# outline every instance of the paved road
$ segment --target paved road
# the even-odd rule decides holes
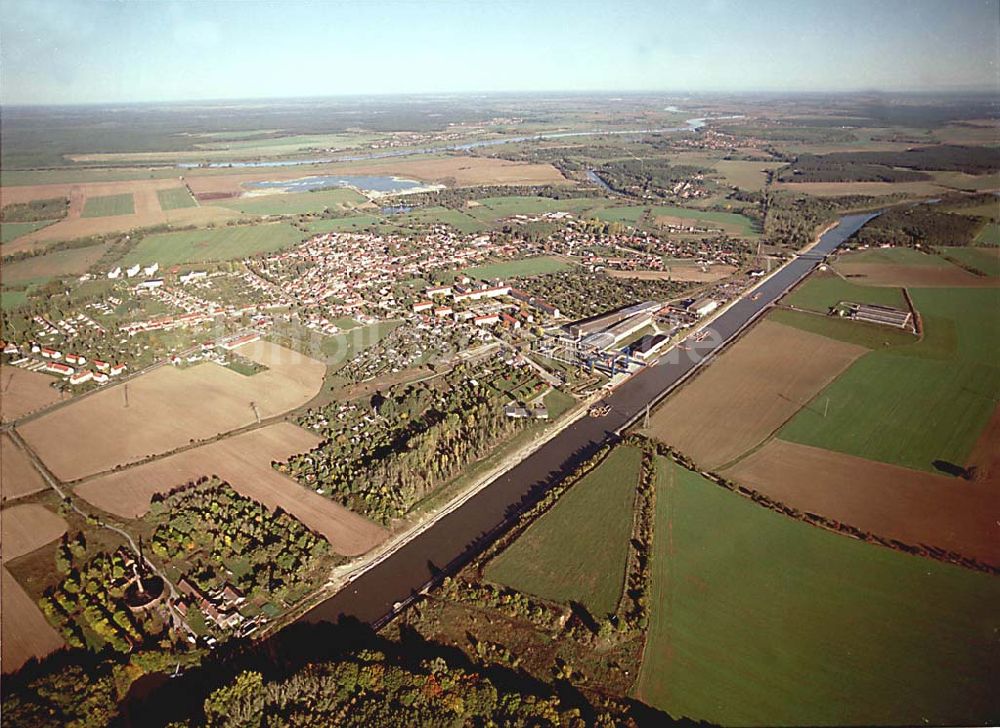
[[[829,253],[876,215],[872,214],[842,216],[839,225],[823,235],[810,252],[794,259],[758,287],[753,296],[739,300],[711,323],[709,335],[699,344],[689,340],[690,350],[674,349],[654,365],[643,370],[618,387],[605,401],[612,406],[610,414],[600,418],[582,418],[477,494],[465,504],[302,617],[302,622],[337,621],[343,614],[377,626],[396,609],[393,605],[404,604],[436,579],[462,565],[511,525],[521,504],[532,501],[561,477],[615,436],[618,431],[643,414],[647,404],[656,402],[761,314],[789,288],[808,274],[825,254]]]

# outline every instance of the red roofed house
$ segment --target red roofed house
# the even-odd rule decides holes
[[[434,307],[433,302],[429,301],[424,301],[413,304],[412,311],[415,313],[428,310]]]

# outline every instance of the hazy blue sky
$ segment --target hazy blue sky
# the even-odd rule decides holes
[[[312,2],[105,0],[2,0],[0,7],[0,94],[4,103],[52,103],[266,97],[366,93],[529,90],[926,90],[997,90],[1000,0],[688,0],[619,0],[614,2],[523,0],[320,0]]]

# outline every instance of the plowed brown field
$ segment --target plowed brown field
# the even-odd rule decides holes
[[[8,434],[4,433],[0,437],[0,501],[14,499],[43,490],[46,486],[44,479],[33,466],[27,454],[15,444]]]
[[[51,376],[10,366],[0,367],[0,422],[9,422],[59,401],[60,393],[52,386],[57,380]]]
[[[183,369],[165,366],[121,385],[109,388],[33,420],[19,428],[24,439],[59,479],[70,481],[127,464],[257,422],[256,413],[264,419],[284,413],[309,401],[320,390],[325,372],[325,364],[279,346],[261,341],[239,347],[237,352],[270,368],[249,377],[209,362]]]
[[[688,455],[701,467],[711,469],[723,466],[762,442],[867,350],[859,346],[840,342],[770,321],[764,320],[690,382],[668,398],[666,402],[651,418],[649,434]]]
[[[60,537],[66,532],[67,524],[63,518],[40,504],[22,504],[3,509],[0,513],[0,550],[4,563],[29,553]]]
[[[64,646],[64,640],[53,628],[30,597],[6,569],[2,568],[0,572],[0,671],[6,674],[17,670],[33,657],[40,659]]]
[[[280,507],[329,540],[335,551],[346,556],[355,556],[366,552],[383,540],[387,534],[382,528],[292,480],[272,468],[270,463],[310,449],[320,442],[317,437],[289,423],[279,423],[176,454],[159,460],[81,483],[75,489],[76,494],[103,510],[128,518],[138,518],[148,511],[152,496],[204,476],[216,475],[230,483],[237,491],[272,508]]]
[[[991,482],[972,482],[868,460],[849,455],[775,439],[722,474],[798,509],[823,515],[871,532],[908,543],[933,545],[1000,566],[1000,485],[995,479]]]

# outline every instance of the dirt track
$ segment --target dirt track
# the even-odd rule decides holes
[[[700,466],[709,469],[719,467],[738,457],[765,439],[867,350],[764,319],[730,349],[706,368],[699,376],[672,395],[651,417],[649,434],[688,455]]]
[[[266,371],[248,377],[212,363],[204,363],[180,370],[166,365],[118,387],[109,388],[24,424],[18,431],[57,478],[69,481],[162,453],[255,423],[259,419],[277,416],[308,402],[320,389],[326,369],[323,363],[266,341],[240,346],[238,352],[269,367]]]
[[[75,493],[99,508],[124,518],[138,518],[148,511],[152,496],[204,476],[217,475],[228,482],[239,492],[260,502],[272,509],[280,507],[329,540],[335,551],[345,556],[355,556],[366,552],[385,539],[387,534],[382,528],[336,503],[295,482],[271,467],[271,462],[285,460],[291,455],[309,450],[319,442],[319,438],[291,423],[280,423],[248,432],[139,466],[84,482],[75,488]]]
[[[1000,483],[995,479],[990,482],[974,482],[923,472],[776,439],[722,474],[798,509],[823,515],[880,535],[913,544],[926,544],[950,550],[1000,567],[1000,524],[996,521],[1000,508]]]

